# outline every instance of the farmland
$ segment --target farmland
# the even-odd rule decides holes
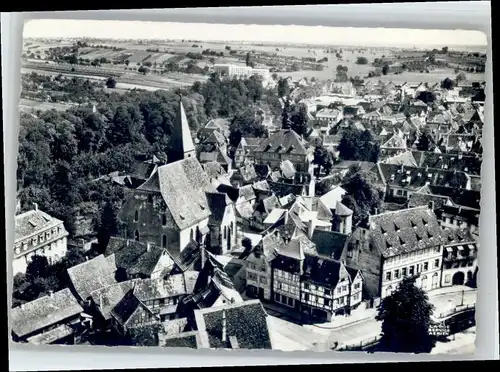
[[[53,102],[43,102],[32,100],[25,99],[21,98],[20,102],[19,107],[21,111],[41,110],[44,111],[54,109],[58,111],[64,111],[71,107],[75,105]]]

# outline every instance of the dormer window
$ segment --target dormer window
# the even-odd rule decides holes
[[[134,217],[134,221],[137,222],[139,219],[139,213],[136,209]]]
[[[167,223],[167,219],[166,214],[162,214],[162,225],[165,226],[166,226]]]

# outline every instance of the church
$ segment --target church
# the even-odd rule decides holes
[[[118,218],[124,229],[122,233],[126,238],[148,243],[168,249],[170,252],[180,254],[189,244],[199,244],[204,243],[211,229],[215,230],[212,235],[217,235],[222,226],[213,226],[211,204],[209,198],[216,190],[196,157],[196,152],[181,97],[176,118],[170,139],[166,165],[159,166],[144,183],[129,193],[119,213]],[[232,221],[225,221],[233,227]]]

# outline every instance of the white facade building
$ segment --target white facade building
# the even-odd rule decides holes
[[[50,264],[57,262],[65,256],[67,252],[67,240],[68,234],[62,221],[52,217],[46,213],[39,210],[35,203],[35,209],[15,216],[15,239],[14,248],[13,271],[14,275],[18,273],[25,273],[28,265],[34,255],[45,256]]]

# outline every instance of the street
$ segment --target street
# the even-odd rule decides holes
[[[381,322],[376,321],[374,317],[376,309],[359,309],[350,317],[336,317],[329,323],[306,325],[301,325],[297,318],[291,316],[291,313],[287,314],[286,309],[271,303],[266,303],[265,307],[274,325],[276,336],[284,346],[281,350],[316,350],[320,348],[329,349],[336,341],[340,345],[353,345],[368,342],[381,334]],[[462,303],[462,290],[459,286],[457,290],[451,289],[433,291],[429,293],[429,300],[435,307],[434,313],[438,315]],[[463,295],[463,305],[470,305],[475,303],[477,291],[467,288]],[[456,345],[457,351],[473,347],[467,342],[463,345]],[[448,348],[454,345],[446,343]],[[349,319],[353,320],[347,323]]]

